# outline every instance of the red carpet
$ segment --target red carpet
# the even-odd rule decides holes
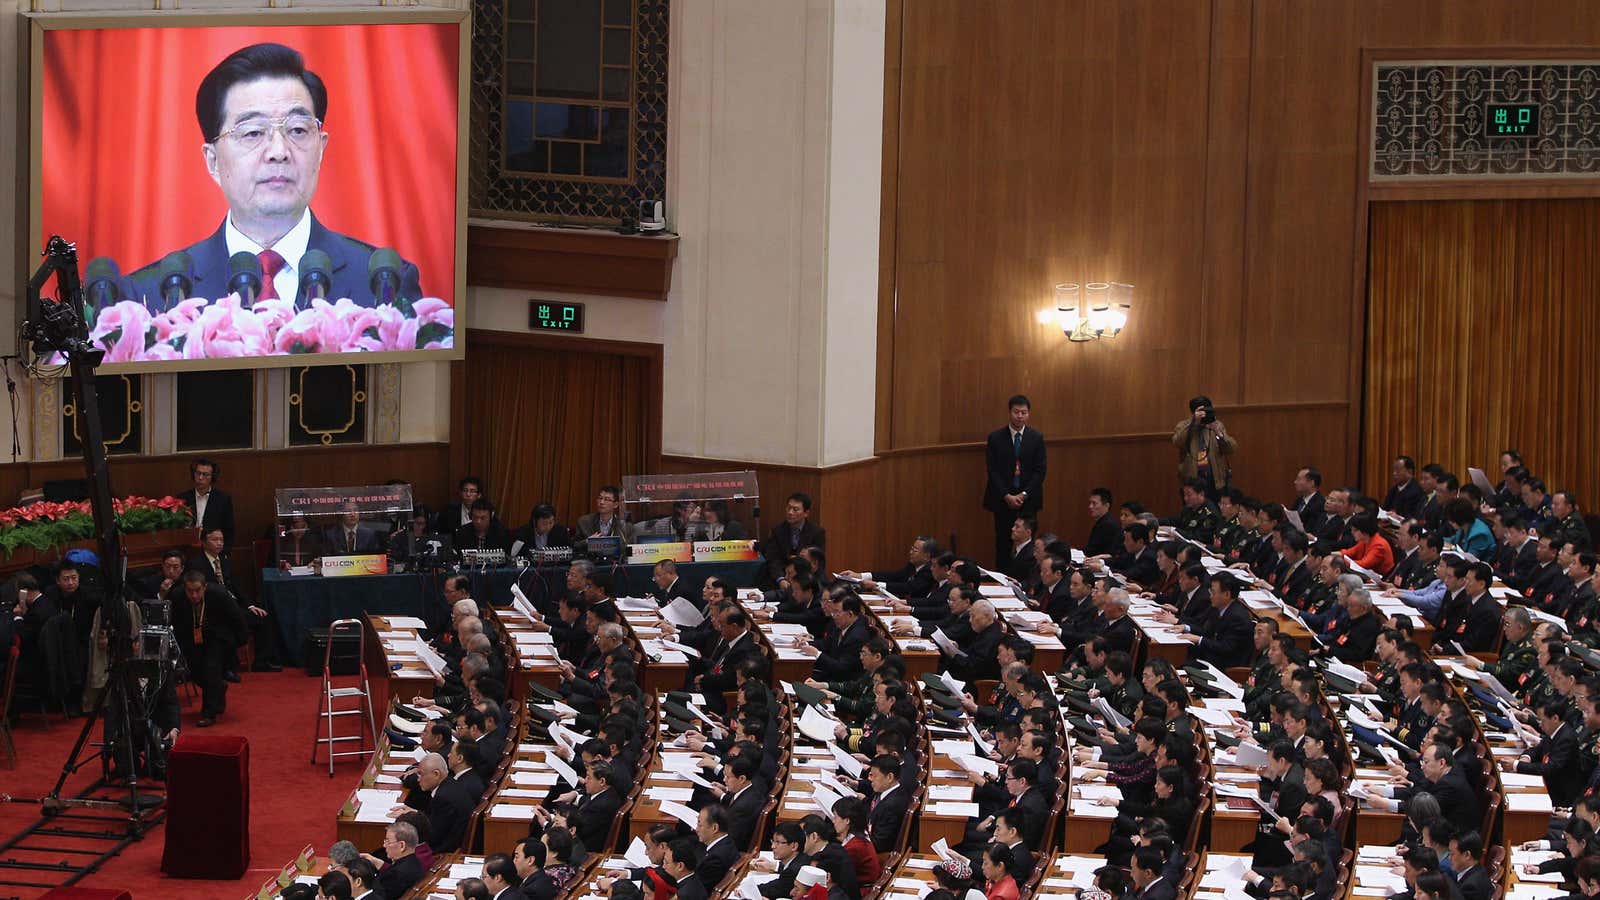
[[[159,871],[167,824],[158,825],[79,883],[80,887],[129,890],[135,900],[242,900],[310,843],[323,855],[333,839],[336,812],[356,784],[362,771],[360,759],[342,760],[330,782],[324,757],[318,766],[309,763],[321,682],[297,670],[280,673],[244,673],[242,684],[230,685],[227,712],[211,729],[193,729],[199,711],[199,696],[184,701],[183,729],[188,733],[242,735],[250,741],[251,787],[251,869],[238,881],[210,881],[167,878]],[[53,785],[83,721],[26,715],[14,730],[19,759],[16,770],[0,769],[0,794],[41,795]],[[39,817],[37,805],[0,804],[0,839],[9,838]],[[73,794],[98,774],[98,761],[70,780],[65,795]],[[38,898],[47,890],[0,885],[0,897]],[[53,862],[63,857],[9,851],[0,857]],[[63,847],[75,844],[68,838],[51,838],[47,843]],[[27,880],[61,882],[61,876],[29,876]],[[19,878],[16,870],[0,870],[0,878]]]

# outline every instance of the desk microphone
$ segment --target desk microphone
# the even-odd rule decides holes
[[[165,309],[170,309],[189,297],[192,290],[192,282],[190,276],[192,269],[192,259],[185,251],[176,251],[163,258],[159,271],[160,276],[159,285]]]
[[[401,298],[401,272],[405,263],[395,249],[385,247],[374,250],[369,259],[368,265],[370,290],[376,304],[399,305]]]
[[[108,257],[96,257],[87,264],[84,275],[84,288],[89,307],[98,310],[109,308],[117,302],[119,290],[120,271],[115,261]]]
[[[300,282],[300,299],[296,306],[301,309],[307,308],[314,299],[328,300],[331,290],[331,280],[332,262],[330,256],[324,251],[317,249],[307,250],[301,259],[299,265],[301,271]]]
[[[253,254],[247,251],[241,251],[231,256],[229,262],[229,276],[227,287],[230,293],[239,294],[246,309],[250,308],[261,290],[263,270],[259,259]]]

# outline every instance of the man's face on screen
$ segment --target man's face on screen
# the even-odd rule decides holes
[[[290,142],[283,128],[272,128],[265,144],[248,150],[227,133],[250,120],[279,120],[292,115],[315,116],[311,94],[298,78],[267,78],[233,85],[225,96],[222,129],[225,135],[204,149],[208,171],[221,188],[237,226],[254,238],[276,238],[284,232],[255,235],[251,229],[282,227],[285,232],[303,213],[315,192],[327,135],[319,132],[310,148],[302,148]]]

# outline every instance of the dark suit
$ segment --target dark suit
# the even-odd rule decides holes
[[[1011,556],[1011,527],[1017,516],[1033,516],[1042,508],[1044,479],[1046,474],[1046,449],[1042,433],[1031,427],[1025,427],[1021,433],[1020,454],[1017,450],[1011,429],[1009,425],[990,433],[986,443],[986,482],[982,507],[994,513],[997,567],[1004,567]],[[1004,501],[1007,494],[1026,493],[1027,497],[1019,508],[1013,509]]]
[[[558,549],[571,548],[575,542],[576,538],[566,526],[556,523],[544,537],[544,549]],[[535,528],[529,524],[517,529],[513,536],[524,543],[523,552],[537,548]]]
[[[1388,491],[1382,504],[1382,508],[1393,512],[1406,519],[1413,518],[1420,512],[1426,496],[1414,479],[1409,479],[1402,485],[1393,485]]]
[[[1215,608],[1194,628],[1194,632],[1202,637],[1193,649],[1193,655],[1220,668],[1243,666],[1248,663],[1252,647],[1254,626],[1250,613],[1242,601],[1233,601],[1221,610]]]
[[[1085,556],[1114,555],[1122,551],[1122,528],[1115,514],[1108,512],[1095,521],[1084,549]]]
[[[1531,752],[1531,761],[1517,764],[1517,773],[1542,775],[1553,805],[1560,807],[1570,807],[1576,799],[1585,780],[1579,762],[1579,741],[1575,727],[1564,723],[1554,734],[1545,736]]]
[[[1160,877],[1133,895],[1134,900],[1176,900],[1177,894],[1175,884],[1164,877]]]
[[[173,631],[191,671],[202,690],[202,717],[213,718],[225,711],[227,686],[222,673],[234,664],[235,652],[248,638],[248,631],[242,611],[232,597],[220,586],[208,583],[204,596],[204,620],[201,626],[201,642],[197,644],[194,639],[194,613],[181,582],[168,591]],[[34,604],[37,609],[43,598]]]
[[[403,896],[422,879],[424,872],[420,862],[413,852],[397,861],[388,863],[379,870],[375,889],[379,891],[387,898],[398,898]]]
[[[1486,870],[1482,864],[1474,864],[1472,867],[1456,874],[1457,887],[1461,896],[1462,900],[1489,900],[1493,895],[1493,886]]]
[[[790,558],[805,547],[814,546],[825,549],[826,530],[807,518],[802,524],[797,535],[795,529],[785,520],[777,525],[762,544],[761,551],[767,563],[767,575],[773,585],[784,576],[785,565]]]
[[[1298,499],[1290,508],[1300,516],[1305,533],[1309,535],[1315,535],[1320,529],[1322,524],[1326,517],[1324,497],[1317,491],[1307,497]]]
[[[332,261],[329,302],[348,297],[360,308],[377,306],[370,286],[368,262],[375,247],[328,229],[312,214],[307,250],[323,250]],[[192,260],[190,297],[216,299],[228,296],[229,260],[225,222],[208,238],[184,249]],[[160,264],[158,260],[134,272],[122,281],[123,298],[144,302],[154,314],[167,308],[160,291]],[[419,270],[413,263],[404,260],[401,273],[401,295],[412,301],[423,299]],[[296,295],[295,309],[309,308],[309,298]],[[385,891],[391,897],[398,895]]]
[[[559,891],[554,881],[542,869],[525,878],[519,888],[520,895],[527,900],[554,900]]]
[[[489,551],[500,550],[509,556],[512,539],[505,527],[497,520],[491,520],[489,527],[481,542],[482,549]],[[473,525],[469,523],[457,529],[453,537],[453,545],[456,550],[474,550],[480,548],[480,540]]]
[[[741,791],[737,796],[724,798],[722,803],[728,815],[728,836],[740,847],[748,847],[759,823],[760,815],[766,799],[765,791],[753,783]]]
[[[759,890],[762,896],[771,900],[787,900],[792,894],[796,876],[800,868],[809,863],[809,857],[798,851],[787,863],[779,863],[776,872],[776,878],[759,886]]]
[[[1329,653],[1340,660],[1358,666],[1373,658],[1377,636],[1383,628],[1376,615],[1371,611],[1359,617],[1346,619],[1335,627]]]
[[[859,618],[835,640],[825,637],[819,648],[820,652],[814,663],[813,677],[822,681],[842,681],[859,677],[863,670],[859,652],[870,636],[865,620]]]
[[[707,887],[714,890],[730,870],[743,851],[729,835],[714,842],[713,846],[708,846],[702,862],[696,869],[694,874],[699,876]],[[679,896],[682,897],[683,882],[679,884]]]
[[[348,527],[341,523],[324,529],[322,537],[324,545],[332,555],[364,554],[382,552],[381,542],[375,531],[363,523],[359,523],[354,527],[355,535],[353,543],[349,538]]]
[[[667,606],[676,599],[682,597],[698,608],[703,607],[703,603],[691,594],[683,579],[679,576],[665,589],[658,587],[653,588],[650,593],[660,606]]]
[[[983,631],[976,632],[961,654],[949,660],[949,670],[954,677],[968,681],[976,679],[998,679],[1000,674],[997,654],[1001,642],[1006,635],[1001,621],[997,620]]]
[[[896,841],[909,806],[912,788],[898,784],[886,793],[871,801],[866,834],[881,857],[896,849]]]
[[[469,788],[458,779],[445,779],[434,791],[426,809],[429,822],[429,845],[436,853],[443,854],[453,852],[460,848],[464,839],[468,819],[479,798],[469,793]]]
[[[227,493],[213,488],[208,497],[203,519],[196,524],[202,529],[221,528],[224,534],[225,546],[232,546],[235,532],[235,516],[231,498]],[[187,504],[192,514],[196,509],[196,491],[191,488],[176,496]]]
[[[919,567],[913,568],[909,563],[897,570],[880,573],[874,571],[874,580],[892,595],[907,600],[919,599],[927,596],[935,586],[930,564],[925,563]]]
[[[592,796],[582,796],[567,817],[568,824],[585,849],[592,853],[604,853],[610,850],[605,845],[612,824],[622,806],[622,798],[615,788],[609,788]]]
[[[677,883],[676,894],[677,900],[708,900],[709,896],[706,883],[702,879],[700,873],[696,870]]]

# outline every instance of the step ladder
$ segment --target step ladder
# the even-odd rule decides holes
[[[311,761],[315,765],[320,746],[327,745],[329,778],[333,778],[335,761],[340,757],[366,757],[376,750],[375,721],[365,662],[365,628],[360,619],[339,619],[329,625],[323,667],[322,688],[317,726],[315,730]],[[335,676],[333,672],[335,649],[341,637],[346,638],[355,637],[357,676]],[[355,683],[340,687],[335,680],[353,678]],[[338,729],[335,724],[342,720],[355,729],[350,734],[350,728]],[[352,743],[357,744],[355,749],[339,749]],[[359,717],[358,722],[350,722],[348,717]]]

